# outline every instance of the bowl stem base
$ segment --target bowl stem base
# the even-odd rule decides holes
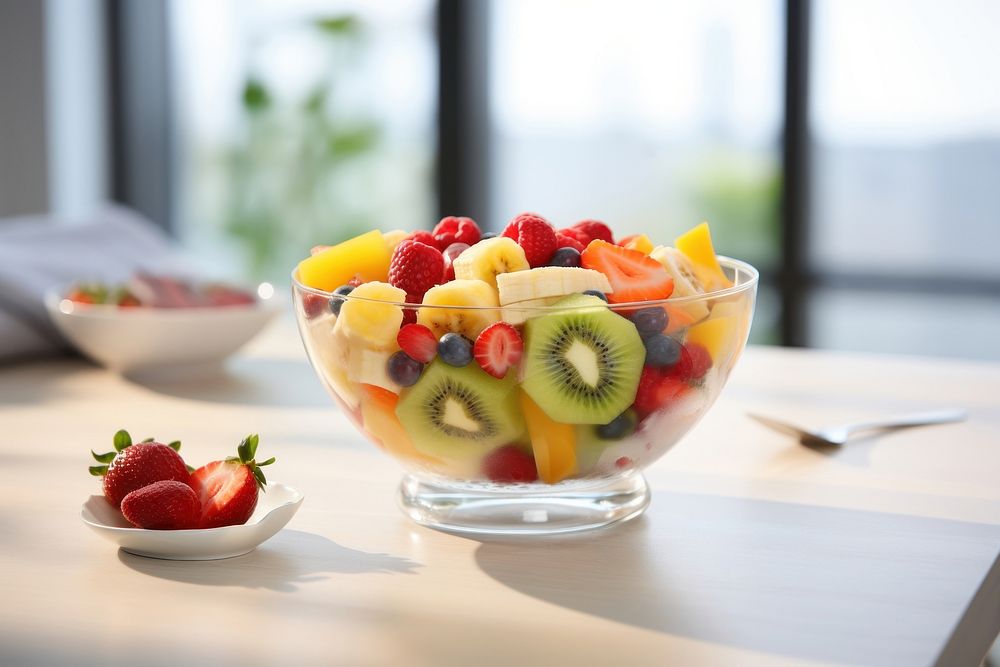
[[[406,475],[400,484],[398,500],[403,512],[413,520],[425,526],[450,532],[485,535],[544,535],[591,530],[638,517],[651,501],[649,487],[640,473],[579,484],[566,488],[532,485],[521,492],[499,486],[492,490],[470,484],[454,484],[413,474]]]

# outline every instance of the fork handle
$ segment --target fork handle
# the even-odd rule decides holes
[[[926,425],[950,423],[964,421],[967,417],[967,412],[963,409],[945,409],[904,415],[896,417],[858,423],[846,426],[845,430],[849,433],[854,433],[859,431],[892,429]]]

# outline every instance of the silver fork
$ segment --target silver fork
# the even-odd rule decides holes
[[[935,411],[923,412],[876,420],[835,426],[814,430],[808,430],[781,420],[748,412],[749,417],[774,430],[795,436],[803,445],[818,445],[839,446],[845,444],[854,433],[865,431],[887,431],[918,426],[959,422],[965,420],[967,416],[966,411],[961,409],[945,409]]]

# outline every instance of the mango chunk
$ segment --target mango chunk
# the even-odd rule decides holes
[[[675,239],[675,247],[690,259],[694,265],[699,279],[709,292],[729,287],[733,284],[726,276],[718,262],[711,238],[708,222],[703,222]]]
[[[575,431],[572,425],[554,422],[526,393],[521,392],[520,399],[524,418],[527,425],[539,478],[546,483],[553,484],[565,479],[576,471]]]
[[[320,251],[299,263],[297,271],[299,280],[306,286],[330,292],[357,276],[362,282],[375,281],[387,282],[391,253],[390,247],[379,230],[374,230]]]

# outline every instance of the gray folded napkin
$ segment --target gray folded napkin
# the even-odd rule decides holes
[[[0,362],[55,353],[65,349],[67,345],[50,321],[44,306],[44,294],[53,287],[63,288],[80,281],[125,282],[137,268],[149,271],[169,271],[179,266],[181,261],[171,248],[169,240],[159,227],[125,207],[108,205],[84,220],[72,223],[44,215],[0,219]]]

